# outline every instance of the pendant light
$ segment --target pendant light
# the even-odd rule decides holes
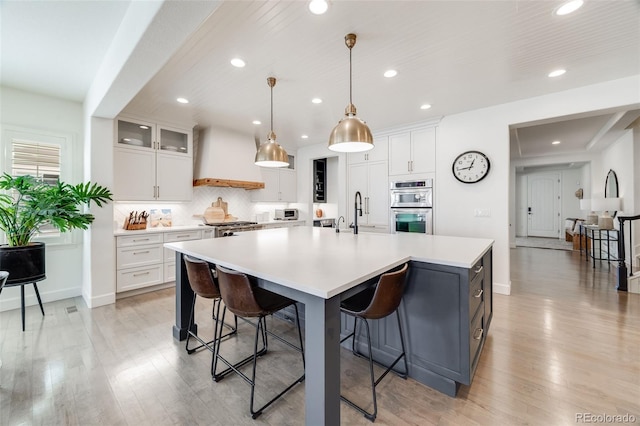
[[[350,76],[349,86],[350,94],[349,104],[345,110],[345,116],[332,131],[329,139],[328,148],[333,151],[344,152],[360,152],[369,150],[374,147],[372,134],[366,123],[356,116],[356,108],[352,102],[352,78],[351,51],[356,42],[356,35],[351,33],[345,36],[345,43],[349,50]]]
[[[260,145],[255,156],[255,164],[262,167],[285,167],[289,165],[288,155],[285,149],[276,142],[276,136],[273,130],[273,88],[276,83],[276,78],[272,77],[268,77],[267,82],[271,90],[271,130],[267,137],[268,141]]]

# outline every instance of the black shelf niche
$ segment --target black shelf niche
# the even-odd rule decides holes
[[[314,183],[313,199],[314,203],[327,203],[326,181],[327,182],[326,176],[327,168],[327,158],[317,159],[313,161],[313,175]]]

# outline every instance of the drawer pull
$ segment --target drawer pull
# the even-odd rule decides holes
[[[188,235],[179,235],[175,237],[177,238],[187,238],[191,236],[187,234]]]
[[[476,274],[480,273],[483,269],[483,268],[482,264],[478,269],[473,272]]]
[[[478,289],[476,293],[476,294],[473,295],[474,298],[480,298],[483,293],[483,289]]]
[[[150,273],[149,271],[145,271],[147,272],[135,273],[132,275],[135,277],[145,275],[151,274]]]
[[[145,251],[133,252],[134,255],[141,254],[146,254],[150,252],[151,251],[147,250]]]
[[[477,328],[474,333],[473,338],[475,340],[480,340],[482,337],[483,333],[483,329],[481,328]]]
[[[134,239],[133,242],[145,241],[149,241],[149,238],[145,238],[141,239]]]

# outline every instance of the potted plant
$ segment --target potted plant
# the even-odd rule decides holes
[[[84,211],[83,205],[89,206],[92,201],[100,207],[111,199],[112,194],[108,189],[94,183],[89,182],[72,185],[58,181],[56,184],[50,184],[30,175],[15,177],[5,173],[0,178],[0,190],[7,191],[0,195],[0,228],[6,235],[7,245],[0,245],[0,270],[8,271],[10,275],[7,284],[39,281],[45,278],[44,243],[32,242],[33,238],[43,225],[52,225],[62,233],[74,229],[86,229],[94,220],[94,216]]]

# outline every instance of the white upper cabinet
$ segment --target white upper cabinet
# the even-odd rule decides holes
[[[351,153],[348,154],[348,164],[355,164],[372,161],[386,161],[388,158],[388,138],[386,137],[374,138],[374,148],[370,150],[365,152]]]
[[[193,139],[192,130],[173,127],[119,116],[116,120],[116,136],[114,152],[114,199],[121,201],[191,201],[193,190]]]
[[[403,175],[419,173],[435,172],[436,127],[429,127],[389,136],[389,175]]]
[[[296,171],[288,168],[261,168],[261,172],[262,180],[265,184],[265,188],[251,191],[251,200],[258,202],[296,202],[297,194],[297,184]]]

